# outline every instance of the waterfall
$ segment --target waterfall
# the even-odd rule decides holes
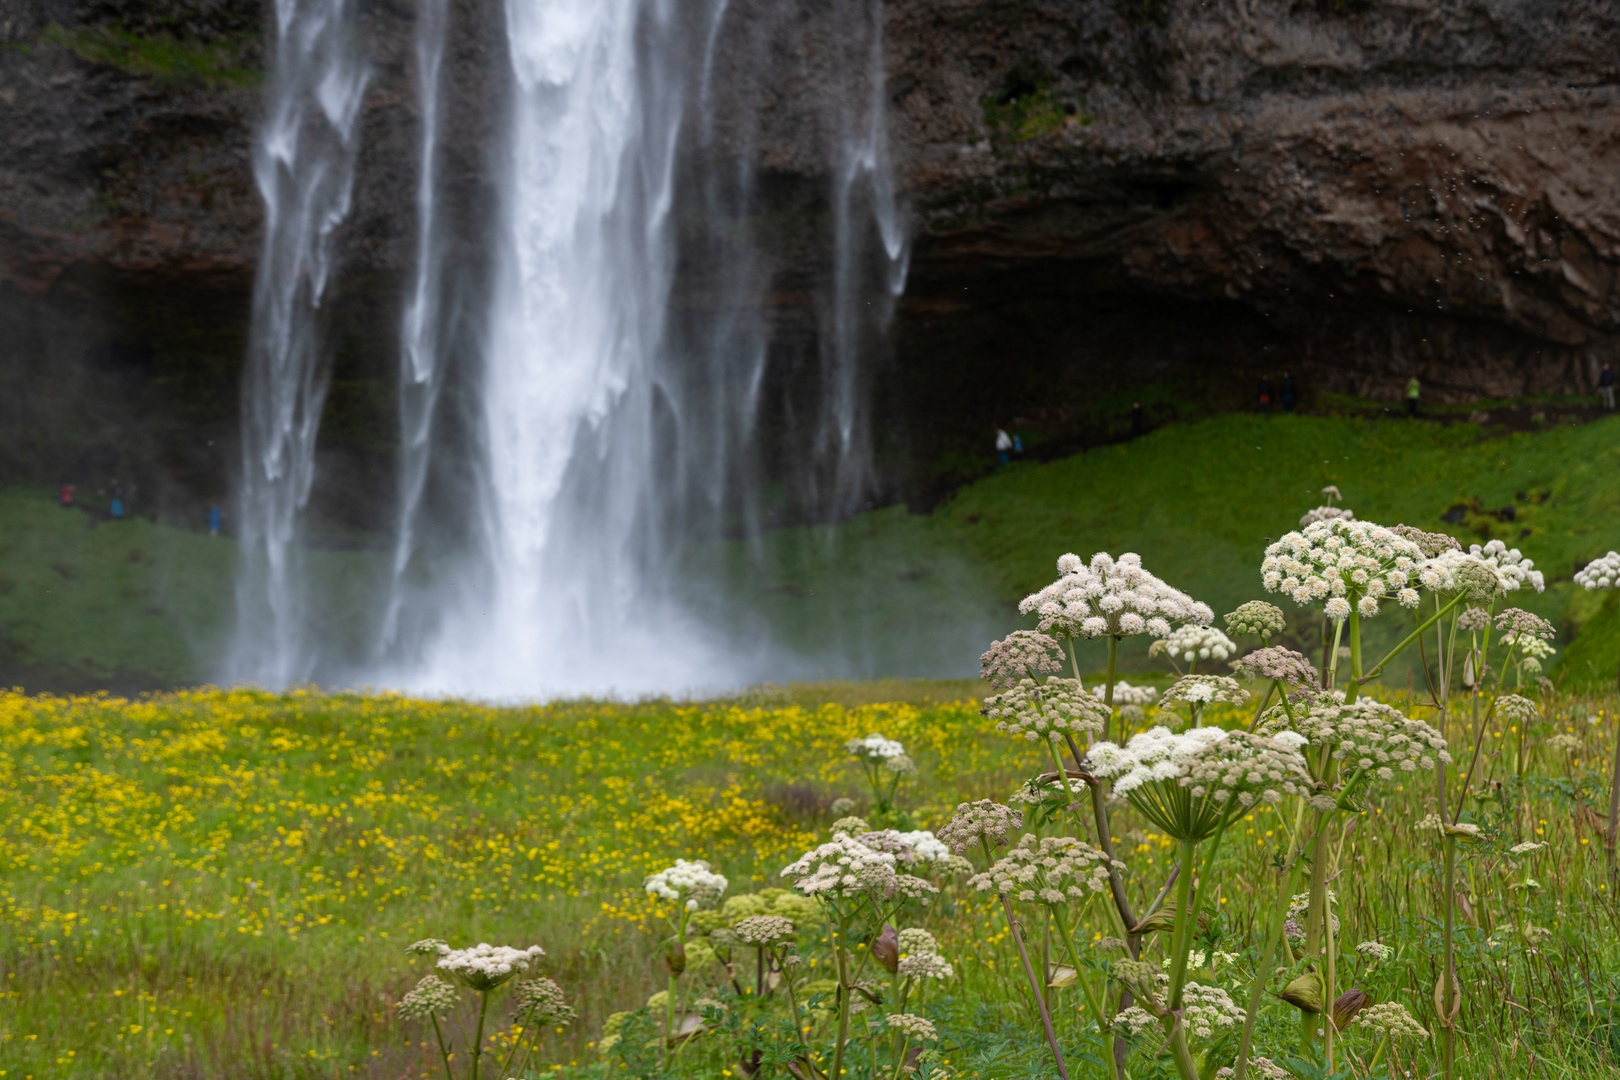
[[[791,489],[795,513],[829,521],[863,506],[871,491],[868,357],[905,279],[906,238],[888,163],[880,0],[837,0],[816,12],[835,89],[816,105],[814,140],[828,179],[804,217],[827,228],[807,294],[819,355],[773,357],[768,292],[805,271],[767,238],[774,209],[759,195],[752,134],[774,58],[803,9],[719,0],[506,0],[507,98],[495,128],[493,226],[472,312],[446,316],[446,233],[454,216],[440,208],[447,0],[417,0],[416,73],[420,97],[414,263],[405,279],[400,325],[397,527],[369,667],[321,670],[320,677],[481,696],[706,688],[809,673],[812,662],[783,654],[745,613],[730,612],[682,552],[715,550],[720,535],[758,535],[763,485]],[[286,305],[303,337],[294,365],[270,363],[287,350],[255,348],[249,418],[269,417],[245,459],[244,516],[255,514],[268,573],[244,575],[244,641],[276,660],[239,673],[276,685],[311,675],[315,642],[300,608],[294,535],[307,493],[323,380],[316,332],[320,287]],[[273,222],[286,200],[342,192],[320,208],[321,230],[272,230],[272,240],[325,266],[330,235],[346,207],[362,68],[335,42],[282,34],[272,107],[292,113],[323,78],[352,91],[347,124],[329,123],[328,158],[291,158],[265,193]],[[715,267],[701,303],[670,318],[677,252]],[[433,478],[448,438],[435,418],[447,380],[456,384],[457,466],[448,499]],[[268,248],[259,291],[276,299],[287,282]],[[262,461],[285,444],[300,468],[295,484]],[[450,513],[456,542],[425,545]],[[734,109],[716,136],[717,101],[728,92]],[[255,339],[276,340],[269,318],[256,316]],[[764,415],[791,414],[792,422],[762,433]],[[717,55],[725,49],[724,78],[749,85],[717,87]],[[274,628],[276,647],[264,652],[257,625]],[[335,29],[345,16],[339,0],[327,0]],[[293,392],[292,424],[275,408]]]
[[[404,304],[400,333],[398,501],[395,542],[387,597],[380,628],[379,651],[385,654],[399,642],[401,614],[406,595],[404,578],[415,550],[417,526],[432,450],[433,420],[443,382],[440,329],[442,255],[436,243],[439,237],[437,168],[441,127],[441,73],[447,33],[447,0],[419,0],[415,39],[421,122],[417,184],[415,265]]]
[[[300,516],[314,480],[314,450],[329,375],[318,319],[331,277],[334,232],[349,213],[361,102],[369,73],[355,40],[354,13],[348,0],[276,0],[274,61],[265,113],[254,148],[254,173],[266,210],[265,234],[254,294],[250,346],[244,374],[242,417],[242,470],[239,507],[240,564],[237,591],[237,626],[230,665],[235,676],[279,686],[311,676],[317,645],[306,625],[306,606],[296,543]]]

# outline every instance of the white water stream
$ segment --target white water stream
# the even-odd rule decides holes
[[[767,641],[692,616],[675,585],[677,554],[696,520],[711,527],[725,508],[750,510],[755,431],[768,354],[765,325],[733,313],[760,309],[769,281],[748,241],[725,240],[714,320],[673,345],[668,323],[682,139],[709,140],[713,59],[727,11],[725,0],[693,0],[694,12],[668,0],[510,0],[505,7],[510,86],[498,136],[496,242],[466,382],[474,397],[464,549],[449,556],[422,548],[446,361],[439,184],[446,0],[418,0],[417,67],[421,95],[416,250],[401,322],[399,511],[386,599],[378,606],[376,660],[348,680],[486,697],[714,688],[789,670]],[[818,303],[822,403],[796,449],[814,499],[836,513],[856,508],[868,489],[870,448],[861,365],[863,334],[885,318],[905,279],[906,245],[888,166],[883,100],[881,2],[840,0],[838,56],[856,92],[827,116],[831,279]],[[244,483],[244,505],[269,573],[247,572],[238,656],[259,656],[236,674],[276,685],[309,675],[317,642],[297,601],[296,524],[309,488],[321,394],[317,285],[256,317],[255,340],[299,339],[298,348],[257,348],[247,389],[254,428],[246,464],[269,479]],[[280,248],[318,262],[345,206],[353,158],[353,118],[365,76],[343,49],[296,32],[281,35],[273,103],[304,129],[323,80],[345,88],[332,161],[290,157],[264,195],[275,224],[285,203],[340,187],[344,198],[318,205],[319,228],[273,227],[259,289],[275,301],[287,287]],[[753,177],[698,185],[684,197],[707,201],[711,216],[743,222],[752,211]],[[873,282],[865,239],[876,224],[886,281]],[[340,0],[303,0],[331,9],[330,29],[347,17]]]
[[[254,296],[250,350],[243,382],[242,474],[237,525],[241,560],[237,590],[237,629],[228,666],[231,676],[279,686],[312,676],[319,644],[308,631],[306,594],[297,542],[301,515],[314,481],[314,453],[329,376],[319,325],[320,310],[329,285],[334,235],[350,210],[360,110],[369,72],[356,40],[352,0],[276,0],[274,60],[265,113],[255,145],[254,174],[266,207],[266,227]]]

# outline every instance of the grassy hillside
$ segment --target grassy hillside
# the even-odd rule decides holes
[[[778,530],[753,540],[697,545],[688,553],[687,600],[733,633],[740,655],[771,639],[786,647],[757,669],[772,678],[939,676],[970,675],[986,641],[1020,625],[1016,600],[1051,579],[1055,557],[1065,552],[1138,551],[1152,570],[1223,612],[1259,595],[1258,564],[1265,541],[1292,528],[1334,483],[1360,518],[1448,531],[1469,543],[1496,537],[1522,549],[1547,574],[1548,592],[1515,601],[1560,623],[1565,676],[1581,681],[1610,680],[1620,651],[1620,608],[1575,589],[1569,578],[1579,564],[1620,544],[1620,418],[1511,434],[1464,422],[1447,426],[1394,419],[1230,415],[1156,431],[1147,437],[1046,464],[1014,464],[962,490],[930,515],[911,515],[901,506],[874,511],[832,528]],[[232,542],[148,522],[107,523],[56,508],[45,491],[0,489],[0,676],[32,686],[169,685],[210,675],[231,603]],[[371,556],[357,552],[314,556],[359,596]],[[1392,611],[1371,629],[1372,645],[1407,625]],[[1302,613],[1291,630],[1297,645],[1311,644],[1318,624]],[[1128,666],[1144,666],[1140,650],[1125,657]]]
[[[825,640],[849,610],[862,610],[897,638],[927,634],[932,661],[964,670],[987,635],[1017,627],[1015,600],[1051,580],[1055,558],[1064,552],[1139,551],[1149,568],[1223,612],[1260,595],[1259,559],[1266,540],[1297,526],[1300,514],[1321,502],[1320,488],[1334,483],[1361,519],[1449,532],[1466,543],[1498,538],[1523,550],[1547,574],[1546,594],[1519,596],[1514,602],[1562,623],[1562,644],[1590,619],[1620,646],[1620,616],[1573,587],[1571,575],[1583,562],[1620,544],[1620,418],[1529,433],[1493,434],[1475,424],[1436,425],[1398,420],[1231,415],[1182,426],[1045,465],[1013,465],[964,490],[929,516],[912,516],[897,508],[868,514],[836,531],[859,542],[818,542],[811,529],[773,533],[734,584],[802,643]],[[1315,622],[1301,619],[1295,634],[1302,641],[1314,632]],[[1409,628],[1390,612],[1384,634]],[[975,631],[947,643],[950,626]]]

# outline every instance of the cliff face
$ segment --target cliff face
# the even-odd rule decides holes
[[[1587,391],[1620,340],[1620,12],[1605,0],[1322,0],[1293,4],[1240,0],[890,0],[883,9],[890,146],[914,238],[912,269],[879,390],[879,426],[905,430],[923,487],[962,476],[995,424],[1064,446],[1104,437],[1135,395],[1160,415],[1190,402],[1249,404],[1259,375],[1293,372],[1306,397],[1328,389],[1393,399],[1414,373],[1431,399]],[[0,404],[0,469],[41,479],[147,470],[182,503],[221,496],[234,459],[235,398],[262,215],[250,160],[265,7],[257,0],[0,0],[0,374],[13,389]],[[360,16],[372,67],[354,212],[344,228],[342,290],[333,300],[335,381],[322,453],[361,490],[387,487],[399,274],[411,258],[416,152],[413,5],[370,2]],[[827,168],[829,98],[852,93],[849,74],[828,60],[855,5],[832,0],[733,2],[719,42],[713,122],[719,153],[745,157],[794,212],[814,219]],[[446,195],[460,224],[456,258],[477,261],[502,63],[498,4],[461,0],[452,9]],[[787,283],[826,276],[809,246],[784,241],[776,272]],[[792,288],[771,293],[781,335],[814,334]],[[681,302],[703,306],[695,283]]]

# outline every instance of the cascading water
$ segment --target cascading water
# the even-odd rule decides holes
[[[509,0],[505,9],[510,98],[498,137],[498,192],[484,310],[457,349],[448,347],[438,166],[447,0],[418,0],[417,55],[421,99],[415,268],[406,284],[400,355],[399,521],[387,594],[376,621],[377,660],[368,668],[321,672],[322,677],[483,696],[711,687],[814,670],[771,647],[746,618],[728,617],[680,553],[756,523],[765,457],[758,421],[773,380],[766,294],[785,267],[752,238],[752,220],[771,216],[757,195],[749,137],[731,117],[725,154],[710,146],[715,52],[725,37],[728,0],[554,0],[543,5]],[[868,493],[870,444],[862,354],[882,328],[905,276],[906,245],[887,162],[880,0],[834,0],[827,56],[841,74],[819,117],[821,154],[828,167],[826,260],[814,286],[819,401],[793,400],[794,424],[769,436],[792,465],[795,512],[834,518],[859,507]],[[459,453],[476,462],[456,500],[463,550],[424,549],[422,537],[445,511],[427,494],[444,437],[435,421],[448,371],[460,364],[458,401],[476,400]],[[714,275],[705,312],[670,327],[675,218],[684,204]],[[287,609],[285,661],[245,673],[272,684],[309,675],[297,610]],[[272,519],[285,567],[308,476]],[[755,70],[770,64],[765,20],[743,30]],[[301,412],[312,447],[321,384],[317,373]],[[265,596],[293,596],[292,572],[282,569]],[[272,402],[285,386],[249,386]],[[260,483],[254,498],[281,493]]]
[[[357,47],[351,0],[277,0],[275,57],[265,116],[255,145],[254,172],[266,209],[266,231],[255,289],[250,350],[243,385],[243,468],[239,506],[240,565],[237,594],[238,623],[230,666],[235,676],[281,686],[313,674],[316,645],[308,629],[297,546],[298,521],[314,480],[314,453],[328,374],[317,320],[331,272],[333,236],[350,208],[360,109],[368,70]]]

